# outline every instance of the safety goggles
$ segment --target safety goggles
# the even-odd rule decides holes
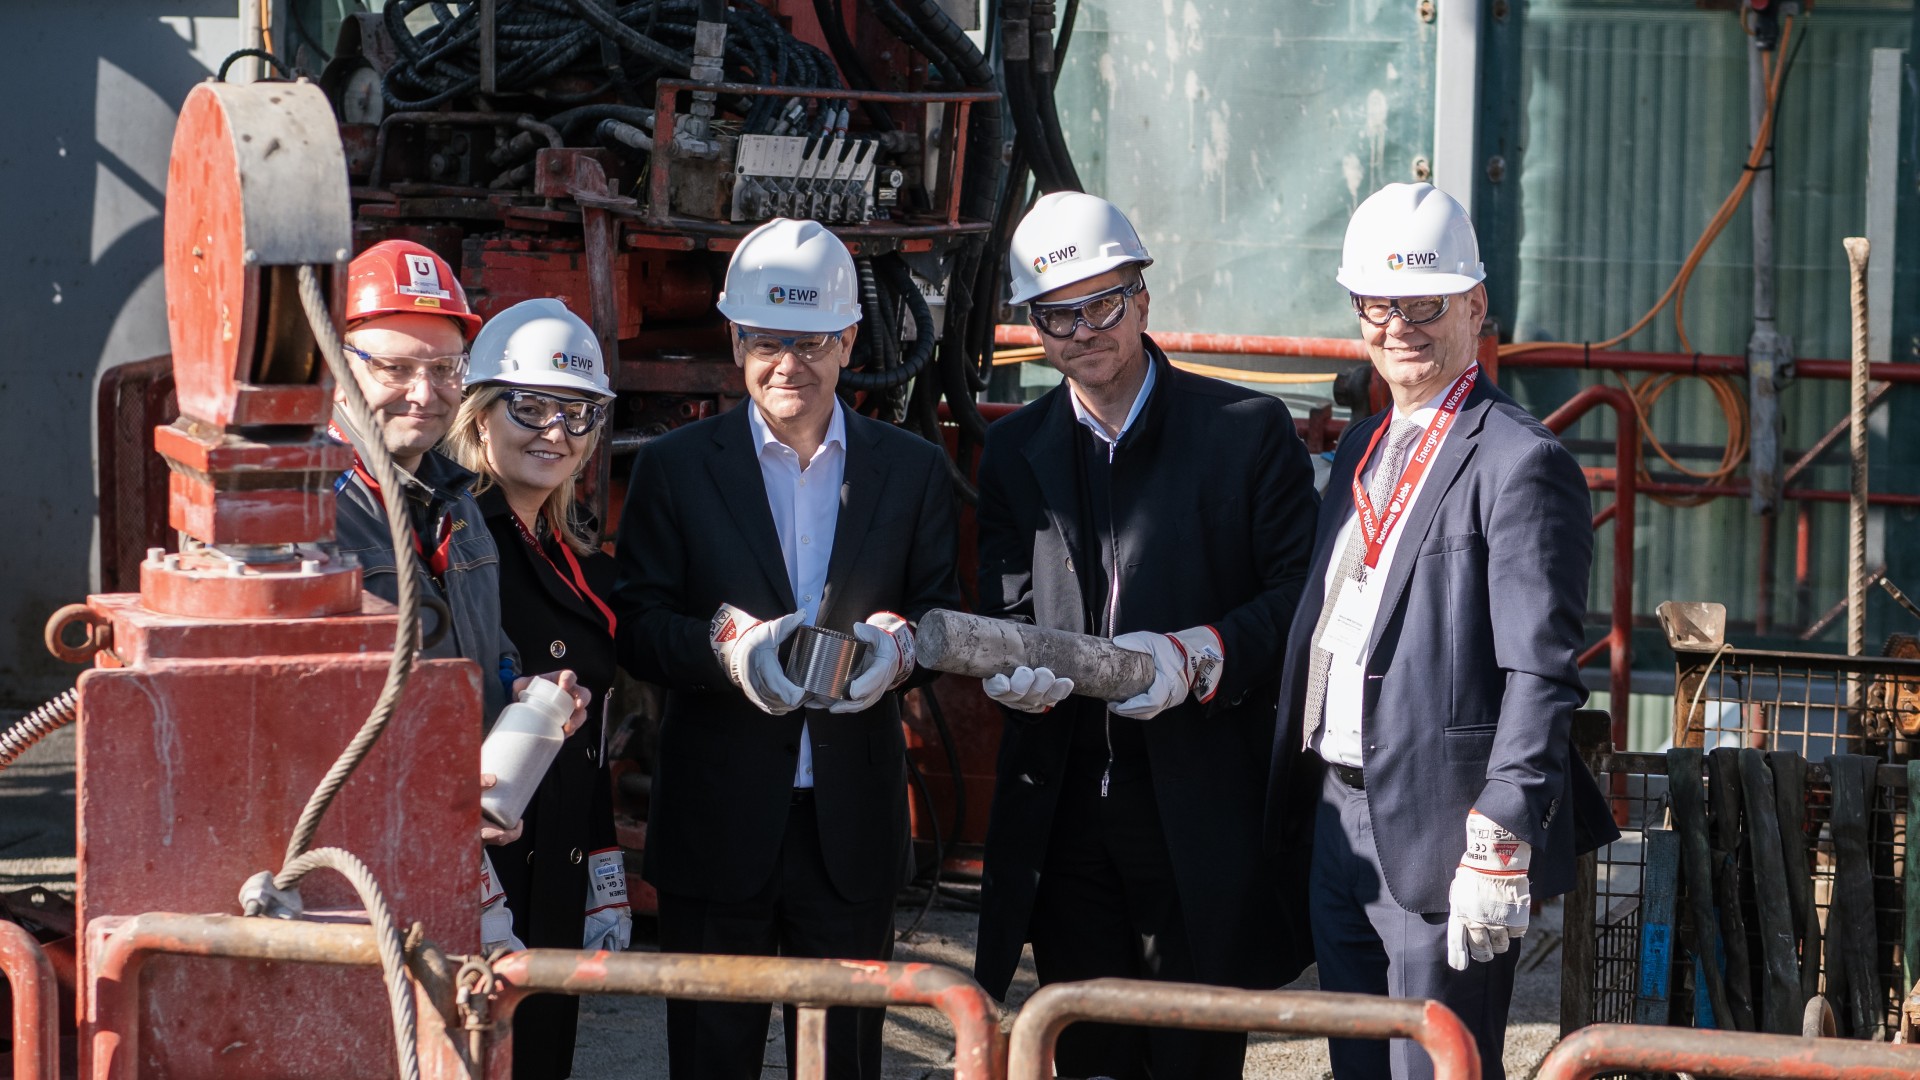
[[[740,330],[738,334],[740,345],[747,355],[759,360],[770,362],[778,361],[785,353],[791,351],[803,362],[812,363],[826,358],[843,339],[840,333],[816,333],[797,335],[781,335],[763,332]]]
[[[560,398],[529,390],[515,389],[503,394],[507,415],[517,425],[530,430],[543,432],[559,423],[569,436],[579,437],[587,435],[599,426],[605,415],[605,405],[591,401]]]
[[[391,389],[406,391],[423,379],[436,389],[457,389],[462,386],[468,369],[468,354],[461,353],[421,360],[372,354],[351,345],[344,345],[346,352],[361,361],[373,379],[380,384]]]
[[[1362,319],[1376,327],[1385,327],[1397,314],[1409,325],[1421,325],[1439,319],[1448,309],[1450,297],[1444,295],[1390,298],[1353,295],[1352,301],[1356,311]]]
[[[1108,289],[1074,301],[1030,305],[1030,320],[1040,332],[1057,339],[1071,338],[1082,323],[1095,332],[1106,331],[1117,325],[1125,313],[1129,299],[1144,289],[1144,282],[1134,282]]]

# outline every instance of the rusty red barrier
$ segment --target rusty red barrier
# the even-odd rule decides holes
[[[12,1000],[12,1071],[14,1080],[57,1080],[59,1067],[58,1042],[58,991],[54,967],[36,939],[18,924],[0,919],[0,971],[10,985]]]
[[[1557,1044],[1541,1065],[1535,1080],[1585,1080],[1605,1074],[1624,1072],[1748,1078],[1752,1080],[1911,1080],[1920,1070],[1920,1049],[1869,1042],[1635,1025],[1602,1024],[1580,1029]]]
[[[824,1075],[824,1011],[827,1006],[893,1007],[920,1006],[937,1008],[951,1023],[955,1033],[954,1080],[998,1080],[1004,1060],[1004,1039],[999,1029],[997,1008],[977,983],[954,969],[931,964],[703,955],[635,953],[616,954],[537,949],[507,955],[492,965],[493,976],[500,982],[491,1019],[499,1032],[510,1032],[512,1012],[522,998],[532,993],[630,994],[687,1000],[792,1004],[798,1006],[797,1043],[798,1074],[802,1079]]]
[[[1199,1030],[1266,1032],[1362,1039],[1410,1038],[1418,1042],[1433,1060],[1436,1080],[1478,1080],[1481,1062],[1473,1036],[1450,1009],[1438,1003],[1355,994],[1294,991],[1249,991],[1201,985],[1118,979],[1099,979],[1041,987],[1021,1008],[1012,1030],[1007,1080],[1046,1080],[1053,1075],[1053,1049],[1060,1032],[1075,1021],[1094,1021]]]
[[[1152,333],[1153,341],[1168,353],[1179,353],[1368,360],[1366,345],[1358,338],[1320,338],[1210,333],[1160,332]],[[1040,344],[1038,332],[1029,325],[1002,324],[995,327],[995,344],[1004,347],[1034,347]]]

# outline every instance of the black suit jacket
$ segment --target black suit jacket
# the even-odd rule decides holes
[[[1173,632],[1210,623],[1224,639],[1223,682],[1208,705],[1189,700],[1142,725],[1154,790],[1199,976],[1211,982],[1250,985],[1283,983],[1307,962],[1294,948],[1304,936],[1282,942],[1272,933],[1303,927],[1305,914],[1277,901],[1260,859],[1260,834],[1282,646],[1305,579],[1317,503],[1308,456],[1285,406],[1276,398],[1174,369],[1148,340],[1157,380],[1142,413],[1118,447],[1112,485],[1121,582],[1114,630]],[[1077,573],[1102,573],[1092,526],[1083,517],[1074,443],[1078,430],[1066,384],[991,427],[980,466],[979,613],[1086,634],[1093,629]],[[1005,994],[1025,940],[1071,745],[1075,709],[1100,706],[1078,698],[1040,717],[1007,710],[987,842],[976,976],[990,993]],[[1113,724],[1142,724],[1116,715]]]
[[[726,677],[708,645],[709,618],[724,602],[765,620],[797,610],[769,506],[746,409],[741,407],[650,441],[637,452],[618,539],[619,580],[615,590],[620,662],[636,677],[668,688],[651,799],[644,877],[664,892],[725,902],[746,900],[771,879],[781,849],[803,721],[812,737],[816,810],[827,873],[848,901],[866,900],[902,884],[907,837],[905,748],[896,694],[858,715],[805,710],[774,718],[756,709]],[[913,435],[846,410],[846,458],[841,500],[818,625],[844,632],[877,611],[893,611],[915,621],[932,607],[958,607],[954,498],[942,450]]]

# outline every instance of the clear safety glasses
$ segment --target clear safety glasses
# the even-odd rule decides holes
[[[1058,339],[1071,338],[1082,322],[1094,332],[1109,330],[1118,323],[1125,313],[1129,299],[1144,289],[1142,281],[1114,287],[1081,299],[1067,302],[1030,305],[1030,320],[1040,332]]]
[[[576,437],[584,436],[595,430],[604,419],[605,405],[591,401],[560,398],[529,390],[512,390],[502,396],[508,417],[521,427],[535,431],[544,431],[559,423],[568,435]]]
[[[755,331],[739,330],[738,335],[741,348],[755,359],[770,362],[778,361],[785,352],[792,351],[802,362],[811,363],[825,359],[842,339],[842,335],[837,333],[819,333],[796,335],[784,335]]]
[[[1377,327],[1385,327],[1397,313],[1408,325],[1419,325],[1431,322],[1444,315],[1448,309],[1450,297],[1442,295],[1433,296],[1388,298],[1353,295],[1352,300],[1356,311],[1363,320]]]
[[[406,391],[423,379],[436,389],[459,389],[463,384],[468,368],[468,354],[462,353],[423,360],[385,356],[369,353],[351,345],[344,345],[346,352],[361,361],[375,381],[388,388]]]

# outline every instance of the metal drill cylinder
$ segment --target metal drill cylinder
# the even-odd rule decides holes
[[[790,680],[811,694],[835,700],[844,700],[854,671],[866,648],[865,643],[850,635],[814,626],[802,626],[795,632],[785,671]]]

